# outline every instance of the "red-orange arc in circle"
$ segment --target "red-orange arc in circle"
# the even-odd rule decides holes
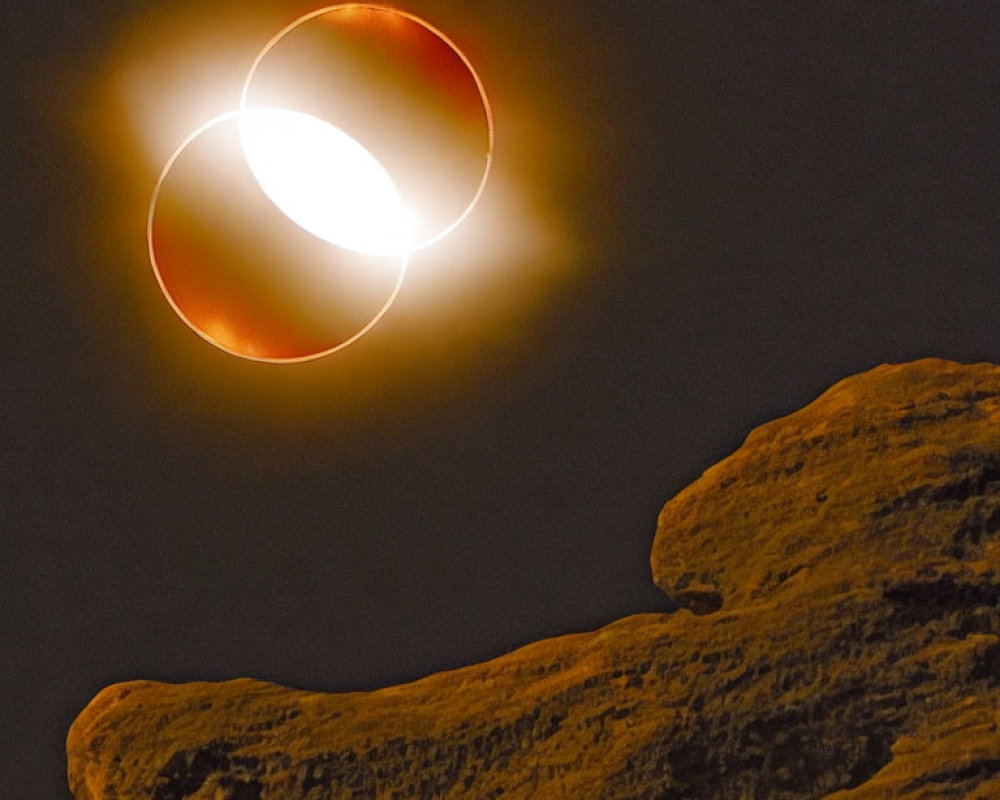
[[[452,222],[435,234],[410,246],[411,251],[420,250],[445,238],[466,219],[478,202],[485,188],[492,165],[495,136],[494,131],[494,118],[485,87],[478,73],[467,56],[450,37],[427,21],[409,12],[389,6],[367,3],[348,3],[326,6],[309,12],[292,21],[273,36],[256,56],[250,67],[241,92],[240,109],[246,109],[250,88],[259,67],[268,54],[290,33],[311,20],[337,12],[363,11],[392,15],[416,24],[436,37],[459,58],[475,84],[486,125],[486,151],[480,180],[467,204]],[[327,120],[335,125],[337,120]]]
[[[156,210],[164,182],[177,161],[192,143],[213,127],[229,120],[237,120],[242,111],[237,110],[220,114],[204,123],[186,137],[167,160],[154,186],[148,210],[146,231],[148,253],[154,274],[161,291],[176,314],[190,329],[212,345],[232,355],[257,362],[279,364],[299,363],[314,360],[340,351],[355,343],[374,328],[382,319],[394,303],[404,282],[409,260],[409,252],[402,254],[397,277],[384,303],[367,322],[354,332],[334,345],[301,355],[289,356],[264,356],[256,354],[248,347],[240,350],[216,337],[202,325],[197,324],[183,308],[174,295],[177,287],[172,291],[162,273],[156,250]],[[280,214],[279,210],[273,209],[276,215]]]

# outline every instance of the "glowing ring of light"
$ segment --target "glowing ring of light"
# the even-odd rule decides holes
[[[154,186],[148,209],[146,231],[148,254],[158,285],[174,311],[188,327],[212,345],[235,356],[261,362],[286,363],[307,361],[337,352],[358,341],[379,322],[396,300],[404,280],[412,252],[439,241],[452,232],[469,215],[483,193],[492,165],[494,141],[494,120],[483,83],[466,55],[442,32],[419,17],[384,5],[364,3],[349,3],[322,7],[295,19],[274,35],[254,59],[243,83],[238,110],[223,113],[207,121],[186,137],[168,158]],[[204,315],[204,309],[191,302],[184,270],[175,274],[174,265],[167,267],[162,258],[175,255],[176,245],[170,238],[160,239],[161,234],[170,237],[177,211],[171,211],[162,226],[158,228],[157,207],[162,204],[164,184],[181,155],[201,136],[219,123],[234,120],[240,125],[244,162],[271,205],[300,229],[340,247],[342,253],[353,251],[359,253],[376,252],[350,244],[338,245],[339,239],[323,235],[298,219],[289,195],[282,194],[284,204],[274,197],[272,184],[260,175],[247,148],[247,140],[242,134],[246,115],[264,110],[310,117],[316,122],[336,129],[340,137],[334,150],[344,156],[348,149],[367,158],[384,177],[392,191],[396,193],[395,182],[379,161],[360,141],[338,126],[323,118],[327,114],[311,115],[297,109],[274,107],[275,103],[265,103],[272,108],[248,108],[248,94],[259,67],[270,52],[290,33],[311,20],[336,12],[349,10],[369,12],[374,15],[388,14],[393,20],[412,23],[429,37],[463,75],[465,102],[469,102],[485,133],[485,149],[481,174],[469,200],[461,199],[426,228],[433,232],[415,244],[408,242],[401,248],[391,250],[400,257],[398,272],[388,296],[372,317],[357,330],[341,340],[342,331],[313,334],[313,341],[303,340],[294,327],[279,332],[278,339],[260,339],[261,329],[256,329],[253,320],[248,326],[245,316],[240,318],[241,302],[253,301],[254,284],[239,278],[239,283],[232,283],[225,264],[220,264],[221,272],[210,271],[202,273],[209,281],[217,281],[216,291],[235,291],[237,305],[224,307],[238,315],[229,319],[236,327],[228,327],[225,315],[220,320]],[[480,156],[474,154],[468,162],[468,186],[472,185]],[[293,159],[290,168],[294,177],[297,164]],[[345,136],[349,143],[347,150],[341,147]],[[167,251],[157,255],[158,247],[168,247]],[[337,344],[327,347],[326,342],[339,340]],[[372,185],[385,183],[380,177]],[[176,240],[183,247],[187,240]],[[360,167],[360,161],[355,161],[354,167]],[[353,175],[357,170],[348,168]],[[306,130],[300,126],[299,134]],[[286,334],[293,338],[281,338]]]
[[[284,357],[263,357],[236,350],[217,340],[193,323],[177,303],[163,280],[157,260],[154,242],[154,226],[157,204],[163,184],[175,163],[185,150],[204,133],[215,126],[230,119],[238,119],[246,111],[242,109],[223,113],[212,118],[193,131],[175,150],[167,160],[158,178],[152,193],[147,216],[146,233],[149,258],[160,289],[174,311],[189,328],[212,345],[234,356],[264,363],[296,363],[312,360],[335,353],[346,348],[364,336],[383,318],[395,301],[403,284],[409,261],[409,251],[402,254],[397,278],[385,302],[362,327],[332,347],[302,356]]]
[[[486,121],[487,145],[483,173],[470,201],[454,221],[437,233],[422,241],[410,245],[411,250],[420,250],[443,239],[462,223],[475,207],[483,192],[491,169],[494,145],[494,119],[483,82],[468,58],[455,42],[437,28],[421,18],[403,10],[372,3],[348,3],[328,6],[313,10],[292,21],[272,37],[257,55],[250,67],[241,92],[240,109],[246,109],[249,90],[259,66],[273,48],[292,31],[313,19],[338,11],[364,10],[395,15],[416,23],[437,37],[459,57],[474,81],[478,90]]]

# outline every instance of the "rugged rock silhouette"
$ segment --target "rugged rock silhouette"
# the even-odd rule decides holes
[[[636,615],[589,633],[544,640],[498,659],[370,693],[318,694],[249,680],[175,685],[138,681],[104,689],[76,719],[68,736],[69,781],[77,800],[282,800],[436,798],[498,798],[654,800],[873,800],[877,798],[998,800],[1000,781],[1000,367],[926,360],[899,366],[883,366],[836,384],[808,407],[754,430],[739,451],[712,468],[663,508],[651,557],[654,579],[683,609],[674,614]]]

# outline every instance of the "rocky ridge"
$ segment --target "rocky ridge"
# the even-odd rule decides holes
[[[926,360],[879,368],[841,381],[804,409],[753,430],[742,447],[666,504],[661,514],[651,557],[654,580],[683,610],[627,617],[600,630],[542,641],[491,661],[369,693],[319,694],[248,680],[177,685],[138,681],[107,687],[79,714],[67,737],[69,783],[77,800],[401,800],[405,798],[571,798],[575,800],[872,800],[876,798],[998,800],[1000,787],[1000,367]]]

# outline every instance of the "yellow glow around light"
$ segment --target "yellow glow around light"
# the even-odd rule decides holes
[[[408,249],[410,220],[391,178],[379,162],[358,142],[330,123],[305,113],[267,108],[242,110],[239,115],[240,135],[247,164],[266,195],[288,217],[299,226],[322,239],[343,248],[372,255],[400,255]]]
[[[438,197],[451,199],[451,184],[433,181],[429,190],[411,198],[405,178],[409,159],[419,164],[410,140],[425,131],[401,123],[387,127],[386,148],[367,132],[379,133],[382,108],[364,117],[370,105],[362,70],[348,92],[339,92],[342,72],[309,68],[327,63],[326,34],[316,34],[317,56],[289,36],[286,51],[274,46],[302,27],[303,45],[314,41],[300,17],[259,50],[275,29],[273,10],[187,4],[145,15],[128,25],[130,34],[107,53],[83,131],[110,182],[102,204],[95,205],[94,228],[109,231],[106,263],[121,265],[119,280],[128,281],[166,360],[189,381],[190,358],[177,359],[174,347],[185,346],[161,313],[162,298],[201,338],[238,357],[269,362],[309,361],[316,356],[274,357],[250,329],[209,308],[190,309],[161,274],[160,261],[182,257],[153,246],[152,229],[159,198],[173,201],[171,221],[181,224],[190,206],[192,231],[207,220],[236,221],[222,233],[205,227],[203,243],[224,248],[189,270],[212,275],[215,256],[242,258],[250,265],[275,261],[278,287],[291,293],[273,292],[278,311],[294,310],[292,321],[330,318],[327,354],[341,351],[374,328],[392,307],[394,323],[369,352],[372,374],[383,368],[404,372],[412,365],[462,371],[502,346],[514,346],[558,283],[597,262],[596,251],[584,248],[564,215],[567,197],[589,183],[597,158],[583,126],[573,125],[558,85],[502,44],[499,31],[485,27],[465,37],[490,67],[483,77],[492,89],[485,171],[489,171],[489,189],[483,193],[484,175],[475,175],[477,210],[462,220],[434,214]],[[240,115],[248,110],[276,107],[307,112],[342,129],[384,165],[407,208],[416,211],[412,242],[404,255],[381,265],[308,232],[276,208],[249,168],[240,139]],[[151,292],[144,273],[120,255],[135,251],[135,208],[151,201],[146,243],[159,291]],[[283,226],[299,228],[289,235],[288,280],[279,255]],[[337,113],[340,104],[359,108],[360,129],[349,126]],[[213,147],[225,141],[234,163],[215,164]],[[309,14],[320,28],[337,18],[330,7]],[[501,138],[503,158],[493,159],[493,112]],[[259,210],[262,222],[237,220],[243,208]],[[238,373],[209,371],[197,376],[210,382]],[[395,9],[374,20],[403,21],[409,16]],[[339,363],[368,372],[367,363],[352,356]],[[413,106],[436,122],[435,106]],[[328,301],[342,302],[335,314],[325,314]],[[228,302],[224,287],[216,297],[222,311]],[[96,304],[92,313],[106,316],[105,304]],[[437,130],[429,127],[425,139],[433,144]],[[335,263],[325,269],[324,246]],[[241,229],[253,240],[242,249]],[[452,224],[444,231],[437,227],[438,217]],[[259,51],[247,75],[247,59]],[[275,247],[258,251],[261,239]],[[390,102],[385,116],[396,122]],[[323,291],[308,288],[315,279]],[[230,174],[245,180],[233,185]],[[442,158],[454,152],[441,147]]]

